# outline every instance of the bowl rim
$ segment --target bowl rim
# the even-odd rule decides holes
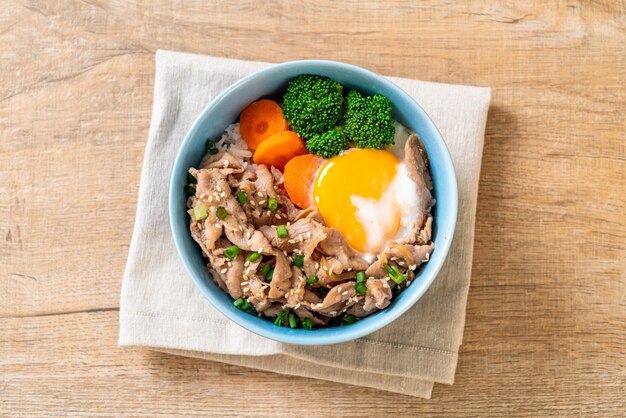
[[[447,146],[440,132],[426,111],[407,93],[385,77],[355,65],[329,60],[295,60],[271,65],[243,77],[222,91],[206,106],[194,121],[181,143],[172,168],[168,198],[169,206],[168,210],[172,236],[178,253],[188,274],[196,286],[212,305],[226,317],[244,328],[258,335],[284,343],[300,345],[321,345],[336,344],[353,340],[365,336],[386,326],[401,316],[415,304],[430,287],[439,274],[447,257],[454,237],[458,213],[458,189],[455,169]],[[386,88],[413,104],[422,115],[428,130],[434,133],[432,141],[437,142],[443,151],[442,158],[438,163],[442,170],[450,173],[450,181],[445,192],[452,197],[451,206],[445,209],[450,213],[451,224],[448,232],[451,238],[443,240],[443,246],[436,249],[443,254],[437,265],[431,267],[430,275],[423,280],[420,287],[399,303],[390,306],[368,317],[372,318],[386,312],[377,320],[365,320],[343,327],[322,328],[308,331],[283,327],[264,327],[257,323],[259,320],[271,322],[265,319],[239,311],[235,312],[235,308],[232,303],[228,306],[208,289],[204,278],[198,275],[185,252],[183,243],[176,226],[175,207],[179,202],[175,201],[176,187],[182,175],[186,174],[189,167],[181,167],[183,157],[200,128],[204,119],[221,103],[223,99],[260,75],[270,75],[286,70],[300,69],[302,74],[307,74],[307,67],[317,67],[312,72],[322,69],[333,70],[339,69],[359,73],[374,79]]]

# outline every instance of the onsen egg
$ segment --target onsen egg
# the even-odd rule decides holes
[[[403,152],[397,152],[397,147],[393,153],[385,150],[361,149],[352,149],[325,162],[317,172],[313,187],[313,203],[317,207],[327,226],[337,228],[352,248],[370,258],[381,251],[390,240],[400,240],[408,234],[417,221],[419,198],[415,184],[408,175]]]

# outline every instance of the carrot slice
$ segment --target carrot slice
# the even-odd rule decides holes
[[[292,131],[283,131],[273,135],[259,144],[254,154],[253,159],[255,163],[260,164],[272,165],[282,171],[286,163],[294,157],[308,153],[305,143],[298,134]]]
[[[245,108],[240,115],[240,131],[242,136],[250,149],[256,150],[261,142],[276,133],[288,130],[288,125],[283,115],[281,107],[274,101],[264,99],[252,103]]]
[[[284,186],[291,201],[296,205],[303,209],[307,208],[313,204],[312,197],[312,192],[316,174],[320,167],[324,164],[325,160],[317,155],[310,154],[293,157],[285,166],[284,175]]]

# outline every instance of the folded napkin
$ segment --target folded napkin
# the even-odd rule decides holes
[[[270,64],[159,51],[156,55],[156,70],[152,119],[144,158],[136,217],[121,293],[119,344],[123,346],[141,346],[165,352],[208,359],[281,373],[328,380],[429,398],[435,381],[452,385],[464,326],[466,299],[470,280],[476,201],[485,127],[490,98],[490,89],[442,84],[388,77],[415,99],[431,117],[446,141],[456,168],[459,186],[459,214],[455,237],[444,267],[428,291],[411,310],[388,326],[364,338],[343,344],[313,347],[282,344],[251,333],[225,318],[202,296],[186,273],[172,240],[168,217],[168,186],[174,160],[184,136],[199,113],[221,91],[244,76]]]

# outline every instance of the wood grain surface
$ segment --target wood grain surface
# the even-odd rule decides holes
[[[74,415],[333,416],[626,416],[626,4],[622,1],[358,1],[227,1],[205,2],[44,1],[2,2],[0,9],[0,369],[0,416]],[[493,101],[488,120],[477,211],[475,251],[465,333],[455,385],[436,385],[430,401],[373,390],[281,375],[136,349],[116,347],[119,289],[133,225],[140,170],[150,119],[155,52],[158,48],[273,62],[307,58],[333,59],[353,63],[386,75],[493,87]]]

